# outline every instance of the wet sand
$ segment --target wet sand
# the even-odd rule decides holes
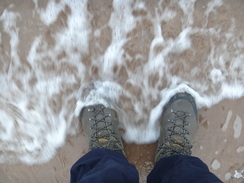
[[[223,181],[227,183],[243,183],[244,179],[238,179],[234,177],[235,170],[239,172],[244,169],[244,140],[243,125],[244,115],[243,111],[244,107],[244,97],[236,100],[225,100],[209,108],[202,108],[199,112],[199,128],[193,148],[193,156],[199,157],[208,165],[209,169]],[[68,136],[63,147],[59,148],[54,158],[48,162],[40,165],[34,165],[30,166],[23,164],[0,164],[0,183],[29,183],[36,182],[59,183],[69,182],[70,176],[69,172],[72,165],[83,155],[87,152],[88,144],[81,131],[75,136]],[[129,162],[135,164],[140,174],[140,182],[144,183],[147,175],[153,167],[153,163],[156,144],[156,143],[146,145],[124,144]],[[30,22],[21,19],[20,23],[22,27],[28,26],[34,28],[24,32],[20,32],[21,38],[20,42],[25,43],[21,48],[20,56],[24,61],[28,54],[29,48],[35,36],[45,30],[45,26],[40,22],[33,20]],[[101,4],[96,1],[90,1],[88,9],[95,13],[91,23],[95,27],[99,27],[103,24],[108,22],[109,16],[111,12],[111,1],[106,1],[104,10],[100,9]],[[91,38],[90,42],[94,47],[89,47],[90,54],[85,62],[88,66],[93,58],[91,55],[99,55],[98,52],[104,52],[111,41],[111,30],[105,27],[103,34],[107,36],[96,38]],[[145,25],[140,25],[129,36],[134,37],[131,42],[125,45],[125,49],[133,56],[136,52],[148,53],[149,47],[141,47],[137,48],[134,44],[143,45],[150,42],[152,38],[148,35],[148,40],[143,40],[146,42],[140,42],[140,38],[136,37],[138,32],[145,26],[149,27],[152,26],[150,22],[145,20]],[[20,11],[27,18],[31,15],[31,11],[25,11],[26,7],[33,10],[34,6],[33,3],[16,1],[1,1],[0,12],[1,12],[12,3],[16,5],[14,9]],[[194,59],[188,61],[201,66],[201,61],[209,51],[208,43],[205,42],[205,38],[195,36],[194,46],[200,52],[193,56],[200,59],[199,63],[194,63]],[[50,47],[54,45],[52,37],[52,33],[62,28],[63,24],[67,19],[65,13],[69,14],[69,10],[67,8],[64,14],[61,14],[57,22],[44,35],[47,39]],[[244,26],[242,18],[243,12],[243,1],[238,0],[230,6],[233,8],[232,14],[238,21],[237,27],[241,32]],[[209,25],[219,22],[223,31],[229,27],[230,22],[224,19],[229,16],[225,9],[221,9],[219,13],[223,16],[217,16],[209,21]],[[169,24],[165,25],[164,34],[167,39],[174,38],[178,33],[176,19]],[[196,5],[199,9],[195,12],[196,24],[201,25],[201,9],[203,0]],[[118,72],[118,75],[126,79],[128,78],[127,72],[124,67],[119,68],[113,67],[114,71]],[[186,52],[181,55],[170,55],[173,61],[184,57],[186,60],[192,56],[190,52]],[[184,68],[184,64],[177,62],[173,64],[172,73],[180,73],[182,68]],[[9,39],[6,35],[3,40],[4,44],[3,49],[7,52],[10,50]],[[99,73],[98,69],[95,65],[91,70],[91,74],[94,78],[99,77]],[[131,72],[135,72],[138,65],[135,59],[132,65],[128,62]],[[152,84],[155,84],[160,78],[152,76]],[[137,95],[136,89],[132,86],[127,88]],[[142,12],[134,12],[136,16],[144,16]],[[94,46],[96,42],[100,42],[98,48]],[[5,54],[2,59],[10,59]],[[155,106],[157,101],[153,101],[151,105]],[[40,5],[45,6],[46,2],[43,1]],[[160,90],[167,86],[162,85]],[[164,47],[158,47],[159,51]],[[118,82],[124,83],[123,79]],[[105,16],[98,16],[102,13]],[[52,70],[51,65],[48,69]],[[200,78],[205,75],[199,75]],[[146,34],[148,30],[143,33]],[[65,56],[61,54],[60,57]],[[188,71],[187,68],[184,72]]]

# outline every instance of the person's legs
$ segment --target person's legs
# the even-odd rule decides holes
[[[139,178],[138,173],[134,165],[130,164],[122,153],[115,152],[107,149],[96,149],[89,152],[78,160],[71,168],[71,183],[105,183],[109,182],[114,183],[112,182],[121,183],[139,183]]]
[[[191,151],[193,139],[197,129],[198,125],[198,118],[196,106],[194,98],[190,94],[186,93],[178,93],[172,97],[168,103],[164,108],[161,121],[161,127],[159,140],[156,154],[155,159],[156,165],[149,175],[147,179],[148,183],[197,183],[217,183],[221,182],[218,178],[209,171],[207,166],[198,158],[191,156]]]
[[[126,183],[139,183],[139,178],[138,173],[134,165],[130,164],[126,159],[121,137],[119,133],[118,126],[118,120],[116,112],[112,109],[105,107],[102,105],[96,105],[83,108],[80,114],[80,118],[82,125],[83,130],[88,137],[89,141],[89,146],[91,151],[81,158],[75,163],[71,169],[71,183],[88,183],[92,182],[101,183],[107,182]]]

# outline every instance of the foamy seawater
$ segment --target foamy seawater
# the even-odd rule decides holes
[[[5,6],[4,2],[0,2],[0,63],[0,81],[1,85],[0,96],[0,163],[19,161],[30,164],[46,162],[55,155],[56,150],[64,144],[67,135],[75,135],[79,130],[79,122],[77,117],[83,106],[96,103],[102,103],[117,110],[120,118],[120,123],[125,132],[122,137],[128,142],[147,143],[155,141],[159,134],[158,121],[164,105],[177,91],[187,91],[195,97],[198,107],[209,107],[226,98],[238,98],[244,96],[244,69],[243,65],[244,57],[244,41],[242,17],[228,14],[230,10],[228,2],[217,0],[205,2],[192,0],[170,1],[131,1],[127,0],[101,1],[87,1],[63,0],[46,2],[34,0],[28,2],[28,6],[17,3]]]

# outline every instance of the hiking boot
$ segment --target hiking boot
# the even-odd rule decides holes
[[[191,155],[192,142],[198,126],[198,118],[196,106],[194,98],[190,94],[183,92],[185,93],[178,93],[171,98],[164,108],[162,115],[160,135],[157,149],[155,158],[155,162],[158,162],[161,158],[173,155]]]
[[[80,119],[82,122],[82,127],[86,135],[88,136],[89,140],[89,146],[90,150],[93,150],[99,148],[103,148],[108,149],[125,154],[121,138],[118,127],[118,120],[116,112],[112,109],[104,107],[104,106],[100,104],[98,105],[88,106],[83,108],[81,111],[80,115]]]

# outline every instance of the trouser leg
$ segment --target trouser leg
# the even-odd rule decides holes
[[[89,152],[78,160],[71,168],[71,178],[70,182],[73,183],[109,183],[138,183],[139,179],[138,173],[134,165],[130,164],[122,153],[115,152],[107,149],[96,149]]]
[[[147,182],[150,183],[222,183],[222,181],[217,178],[214,174],[210,172],[206,164],[202,162],[199,158],[191,156],[181,155],[175,155],[166,157],[160,159],[154,168],[148,176],[147,178]]]

